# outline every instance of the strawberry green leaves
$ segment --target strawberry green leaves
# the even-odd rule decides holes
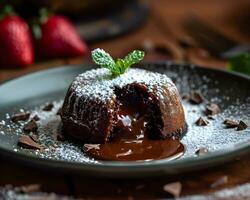
[[[139,62],[143,59],[145,54],[144,52],[139,50],[135,50],[130,53],[123,59],[119,58],[115,61],[113,59],[109,54],[102,49],[99,49],[99,48],[92,51],[92,59],[94,63],[110,70],[113,76],[117,76],[124,73],[130,66]]]

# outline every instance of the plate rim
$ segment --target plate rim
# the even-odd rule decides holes
[[[11,159],[20,161],[25,164],[25,162],[30,161],[26,164],[32,164],[39,165],[38,167],[46,168],[51,167],[57,170],[64,170],[84,173],[86,175],[94,175],[108,177],[112,174],[112,177],[127,177],[132,175],[132,177],[147,176],[154,176],[158,174],[177,174],[193,170],[197,168],[201,169],[210,166],[214,166],[220,164],[220,163],[229,161],[242,154],[250,152],[250,137],[249,140],[236,144],[232,147],[228,147],[222,150],[217,150],[202,156],[184,158],[171,161],[160,160],[156,160],[148,162],[127,162],[107,161],[103,161],[99,164],[93,163],[83,163],[71,161],[59,160],[38,157],[34,155],[21,152],[17,152],[4,148],[0,146],[0,155],[6,156]],[[90,64],[83,64],[79,65],[63,65],[61,66],[29,73],[25,75],[10,79],[0,82],[0,88],[9,82],[38,75],[43,75],[47,73],[58,72],[70,70],[74,67],[80,68],[93,67],[96,65]],[[250,82],[250,76],[245,75],[237,72],[227,71],[222,69],[202,67],[190,64],[170,62],[163,62],[159,61],[157,62],[146,62],[141,65],[159,64],[163,66],[176,65],[182,67],[199,68],[215,72],[217,71],[242,78]],[[218,160],[211,163],[211,159]],[[152,174],[146,173],[150,171]],[[192,165],[193,169],[190,169]]]

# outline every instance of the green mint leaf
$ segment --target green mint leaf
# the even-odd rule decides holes
[[[229,69],[235,71],[250,75],[250,55],[249,53],[246,53],[230,58],[228,65]]]
[[[92,58],[93,62],[102,67],[107,68],[111,70],[114,68],[115,68],[115,63],[112,57],[106,52],[102,49],[98,49],[100,48],[93,50],[91,54],[92,54]]]
[[[118,58],[115,62],[112,57],[102,49],[99,49],[99,48],[92,51],[92,59],[94,63],[101,66],[102,67],[109,69],[113,76],[117,76],[121,74],[125,73],[126,69],[132,65],[139,62],[140,61],[144,58],[144,53],[143,51],[135,50],[127,55],[124,59]]]
[[[116,66],[119,71],[120,74],[124,73],[126,69],[126,67],[124,63],[124,60],[119,58],[119,59],[116,60]]]
[[[131,52],[124,58],[124,61],[126,68],[130,67],[130,66],[139,62],[144,58],[145,53],[143,51],[137,50],[135,50]]]

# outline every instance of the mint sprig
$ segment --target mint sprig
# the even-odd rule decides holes
[[[123,59],[119,58],[114,61],[114,59],[106,52],[102,49],[99,49],[99,48],[92,51],[92,59],[94,63],[102,67],[106,68],[110,70],[113,76],[117,76],[124,73],[130,66],[139,62],[143,59],[145,54],[144,52],[139,50],[135,50],[131,52],[124,58]]]

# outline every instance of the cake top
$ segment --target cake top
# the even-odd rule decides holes
[[[112,77],[110,71],[105,68],[100,68],[96,69],[90,70],[77,76],[74,80],[71,86],[77,96],[83,96],[87,97],[94,98],[98,101],[106,101],[111,98],[115,96],[114,89],[115,87],[121,88],[129,84],[134,83],[139,83],[143,84],[148,87],[149,92],[153,92],[160,98],[165,98],[161,95],[163,94],[162,87],[163,86],[167,87],[170,95],[176,95],[176,87],[169,77],[163,74],[152,72],[142,69],[135,68],[127,69],[126,72],[115,77]]]

